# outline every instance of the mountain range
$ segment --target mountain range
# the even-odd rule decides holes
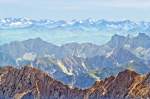
[[[74,88],[74,87],[66,85],[54,79],[47,74],[36,68],[34,68],[30,66],[24,66],[23,68],[19,69],[14,68],[12,66],[0,68],[0,99],[146,99],[150,98],[150,90],[149,86],[150,82],[150,76],[149,72],[148,74],[141,75],[133,71],[129,70],[125,70],[119,73],[115,76],[111,76],[103,80],[97,81],[89,88],[85,89]]]
[[[138,35],[139,32],[150,36],[150,22],[136,22],[128,20],[120,21],[97,20],[92,19],[80,20],[70,20],[72,21],[58,20],[59,21],[45,19],[41,20],[34,20],[27,18],[3,18],[5,19],[0,19],[0,45],[14,41],[18,40],[21,41],[33,38],[35,38],[39,37],[43,40],[58,45],[63,45],[67,43],[73,42],[82,43],[88,43],[86,42],[92,43],[98,45],[102,45],[109,41],[112,37],[112,36],[116,34],[125,36],[129,35],[134,36]]]
[[[52,77],[66,84],[80,88],[88,88],[94,84],[96,80],[104,79],[112,75],[116,75],[121,71],[128,69],[136,71],[138,73],[144,74],[150,71],[150,37],[144,33],[139,33],[138,35],[133,37],[129,35],[125,36],[115,34],[111,39],[110,41],[103,45],[98,45],[90,43],[70,43],[64,44],[59,46],[45,41],[40,38],[28,39],[29,40],[19,41],[14,41],[10,43],[1,45],[0,48],[0,63],[1,67],[11,65],[17,68],[21,68],[22,66],[29,65],[40,69],[47,73]]]
[[[57,21],[53,20],[34,20],[27,18],[3,18],[5,19],[0,19],[0,29],[5,29],[22,28],[26,28],[33,27],[31,28],[39,27],[51,29],[63,29],[72,31],[76,30],[83,31],[91,31],[95,30],[96,31],[108,29],[109,30],[124,30],[132,32],[138,31],[139,32],[149,32],[150,22],[134,22],[129,20],[119,21],[108,21],[103,19],[101,20],[95,20],[90,18],[85,20],[75,20],[67,21],[61,20]]]

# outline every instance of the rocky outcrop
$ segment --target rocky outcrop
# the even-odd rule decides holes
[[[10,98],[10,99],[14,98],[15,99],[129,99],[150,98],[150,74],[145,75],[141,75],[133,71],[127,70],[124,71],[119,73],[116,77],[112,76],[104,80],[98,81],[96,81],[94,85],[90,88],[86,89],[80,89],[65,85],[62,83],[51,78],[47,73],[43,73],[42,71],[35,68],[29,66],[25,66],[24,68],[18,69],[11,67],[4,67],[0,69],[0,99]]]
[[[110,76],[112,77],[107,78],[103,81],[97,81],[94,86],[89,89],[90,95],[88,96],[93,96],[93,94],[95,94],[93,99],[97,98],[98,99],[97,96],[99,97],[100,96],[107,99],[107,98],[112,99],[142,99],[140,98],[145,99],[150,98],[150,74],[145,75],[141,75],[133,71],[128,70],[124,70],[126,71],[120,72],[116,77]],[[90,91],[93,90],[95,91]]]
[[[30,67],[26,66],[21,69],[17,69],[10,67],[5,67],[1,69],[0,70],[0,95],[3,96],[18,99],[22,99],[24,97],[28,97],[24,99],[29,99],[30,96],[30,98],[33,97],[36,99],[59,99],[57,98],[64,99],[69,99],[72,97],[75,99],[82,99],[84,94],[86,94],[82,91],[77,89],[72,89],[65,85],[64,85],[60,82],[53,79],[46,74],[35,68]]]

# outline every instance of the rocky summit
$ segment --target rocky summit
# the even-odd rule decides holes
[[[97,81],[95,83],[92,87],[85,89],[74,88],[74,87],[67,85],[65,85],[59,81],[55,80],[46,73],[45,73],[38,69],[30,66],[25,66],[21,68],[20,69],[9,66],[1,68],[0,69],[0,99],[149,99],[150,97],[150,74],[148,74],[142,75],[130,70],[125,70],[121,72],[116,76],[111,76],[103,80]]]

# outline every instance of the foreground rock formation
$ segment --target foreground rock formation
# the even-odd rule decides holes
[[[103,81],[96,81],[94,85],[90,88],[88,89],[84,89],[72,88],[60,82],[53,79],[47,74],[35,68],[27,66],[26,66],[21,69],[17,69],[12,67],[4,67],[0,69],[0,99],[140,99],[142,98],[146,99],[150,98],[150,74],[142,75],[139,74],[133,71],[127,70],[124,71],[119,73],[116,77],[112,76],[108,78],[107,78]]]

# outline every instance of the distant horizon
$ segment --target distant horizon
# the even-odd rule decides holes
[[[149,21],[145,20],[137,20],[123,19],[118,20],[108,19],[100,18],[98,19],[97,17],[97,19],[89,17],[90,18],[80,19],[58,19],[44,18],[37,18],[23,17],[5,17],[1,18],[0,16],[0,20],[7,19],[25,19],[37,21],[41,20],[45,20],[56,21],[67,21],[65,22],[69,21],[67,22],[76,21],[83,21],[87,20],[100,21],[102,20],[110,22],[122,22],[127,21],[136,22],[134,23],[139,22],[150,22],[150,19]]]

